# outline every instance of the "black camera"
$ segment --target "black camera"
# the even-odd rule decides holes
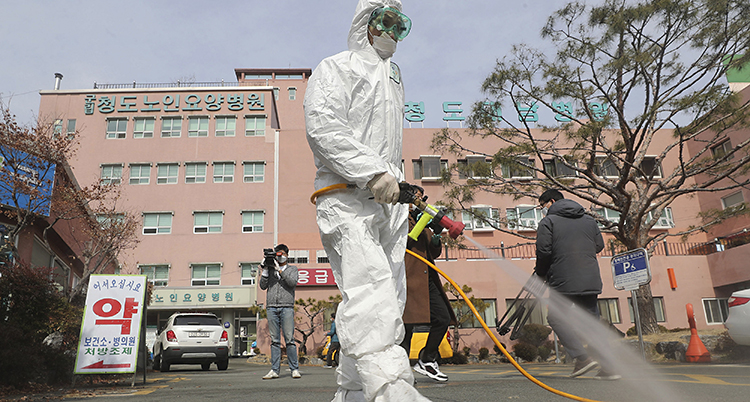
[[[264,259],[263,266],[267,268],[270,268],[275,267],[275,261],[277,253],[276,252],[273,248],[264,248],[263,251],[264,255]]]

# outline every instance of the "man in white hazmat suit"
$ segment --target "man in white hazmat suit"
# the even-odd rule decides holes
[[[323,60],[315,70],[309,81],[304,102],[307,136],[318,169],[315,182],[316,190],[342,183],[356,187],[322,194],[317,200],[317,219],[323,243],[342,297],[336,316],[336,325],[342,354],[337,374],[338,389],[333,401],[427,401],[413,386],[414,379],[407,355],[399,345],[405,333],[401,317],[405,303],[405,281],[404,260],[408,222],[408,205],[396,204],[400,193],[397,183],[404,179],[401,171],[404,95],[399,68],[389,60],[398,41],[408,34],[412,22],[401,12],[401,0],[359,0],[348,36],[348,50]]]

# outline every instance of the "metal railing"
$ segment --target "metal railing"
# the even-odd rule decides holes
[[[729,237],[720,239],[716,241],[703,243],[685,243],[681,242],[669,243],[665,241],[655,245],[651,255],[672,256],[706,255],[730,248],[729,244],[743,244],[750,243],[750,232],[741,239],[733,236],[731,241],[726,241]],[[535,244],[531,243],[520,244],[506,247],[502,242],[500,246],[486,247],[491,251],[502,258],[511,259],[530,259],[536,257],[536,251]],[[475,248],[445,248],[438,260],[478,260],[491,258],[482,250]],[[606,247],[597,256],[602,257],[609,257],[627,251],[621,247]]]
[[[94,82],[93,89],[142,89],[165,88],[180,88],[203,87],[239,87],[262,86],[268,86],[268,80],[260,80],[237,82],[227,82],[223,81],[217,82],[193,82],[189,81],[185,82],[178,81],[170,83],[139,83],[135,81],[125,84],[105,84]]]

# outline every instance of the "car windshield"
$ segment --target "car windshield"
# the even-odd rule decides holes
[[[221,325],[217,318],[212,316],[206,316],[192,315],[190,316],[181,316],[175,317],[174,324],[172,325],[204,325],[219,326]]]

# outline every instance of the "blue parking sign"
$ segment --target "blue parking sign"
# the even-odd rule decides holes
[[[611,263],[614,283],[614,287],[619,290],[636,290],[639,286],[649,283],[651,278],[650,266],[648,260],[648,253],[644,248],[631,250],[613,257]]]

